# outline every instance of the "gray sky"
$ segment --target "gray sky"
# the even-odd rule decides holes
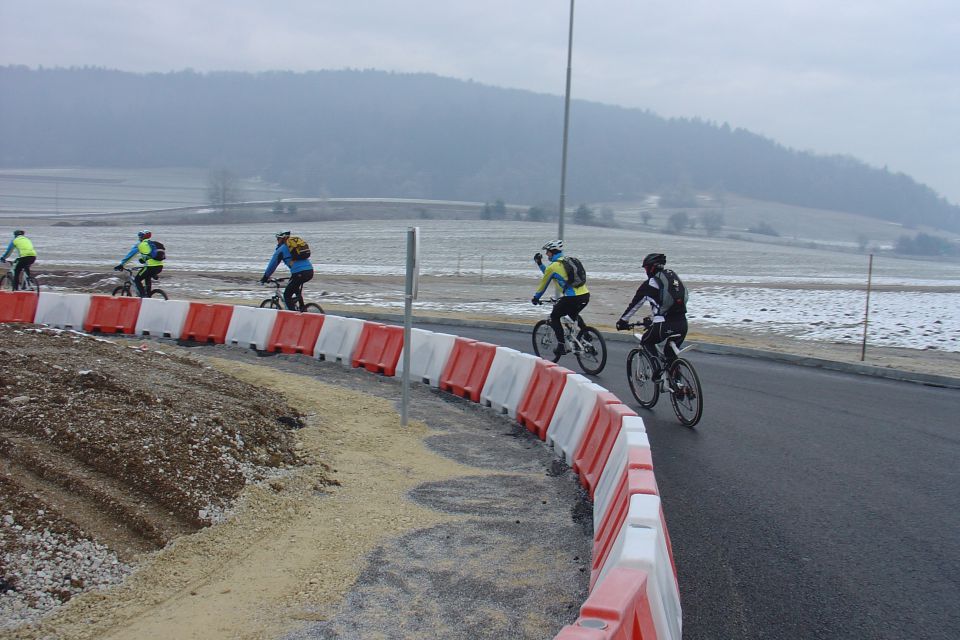
[[[872,165],[908,174],[960,204],[960,2],[956,0],[658,0],[579,0],[575,9],[572,97],[650,110],[665,117],[693,116],[754,131],[793,148],[854,156]],[[364,68],[431,73],[496,85],[564,95],[569,0],[350,0],[0,0],[0,64],[59,66],[93,65],[134,71],[320,69]]]

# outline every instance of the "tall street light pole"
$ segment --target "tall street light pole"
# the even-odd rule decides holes
[[[559,210],[558,238],[562,240],[564,235],[565,196],[568,137],[571,79],[572,46],[574,18],[574,0],[570,0],[569,32],[568,37],[568,54],[566,74],[566,85],[564,119],[562,151]]]

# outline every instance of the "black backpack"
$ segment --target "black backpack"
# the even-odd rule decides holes
[[[148,244],[150,248],[149,257],[155,260],[164,261],[166,257],[164,245],[158,241],[148,240]]]
[[[684,284],[677,274],[672,270],[664,268],[659,271],[655,276],[660,284],[661,300],[659,307],[659,314],[663,316],[673,316],[685,314],[687,309],[688,293]]]
[[[574,288],[578,288],[586,284],[586,272],[581,261],[573,256],[566,256],[562,259],[566,277],[566,281],[568,285]]]

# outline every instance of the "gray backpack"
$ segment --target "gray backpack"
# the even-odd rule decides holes
[[[578,288],[586,284],[586,272],[580,260],[571,256],[566,256],[562,258],[564,268],[566,275],[566,281],[568,285],[574,288]]]

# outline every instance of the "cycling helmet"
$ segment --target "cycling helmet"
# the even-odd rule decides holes
[[[289,230],[285,231],[276,232],[275,237],[278,239],[292,235],[290,234],[292,233]]]
[[[657,267],[657,266],[662,267],[666,264],[666,256],[661,253],[650,253],[643,260],[642,265],[644,268]]]
[[[145,230],[138,231],[138,238],[141,240],[147,239],[153,236],[150,230]]]
[[[543,245],[542,250],[545,251],[554,251],[558,252],[563,250],[563,240],[556,240],[554,241],[550,241]]]
[[[18,229],[13,232],[13,236],[16,237],[20,236],[25,235],[25,234],[24,230]]]

